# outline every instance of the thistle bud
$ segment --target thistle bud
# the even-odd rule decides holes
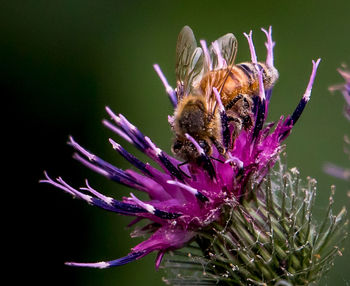
[[[347,237],[347,229],[348,223],[345,206],[338,214],[334,214],[332,209],[335,186],[332,187],[328,208],[320,225],[312,219],[312,210],[316,195],[316,180],[309,177],[305,180],[301,180],[298,170],[294,168],[287,170],[284,164],[279,161],[276,167],[270,171],[260,184],[249,183],[250,195],[239,202],[235,200],[230,201],[224,206],[221,218],[198,233],[189,247],[173,252],[165,258],[164,268],[167,274],[163,281],[171,285],[279,285],[283,286],[296,285],[315,285],[333,265],[334,257],[342,255],[342,244]]]

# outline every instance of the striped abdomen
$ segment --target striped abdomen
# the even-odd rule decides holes
[[[222,103],[225,107],[233,99],[240,94],[253,96],[258,94],[259,90],[258,72],[253,63],[242,63],[233,66],[229,73],[227,69],[215,70],[209,72],[204,76],[200,82],[200,88],[206,93],[208,88],[216,87],[220,92]],[[263,76],[264,88],[267,90],[273,87],[278,78],[278,71],[273,67],[269,67],[264,63],[259,62],[258,65],[263,71]],[[224,87],[222,88],[223,83]]]

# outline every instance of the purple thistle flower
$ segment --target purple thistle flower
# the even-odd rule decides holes
[[[169,251],[179,249],[191,242],[200,230],[220,220],[225,205],[238,203],[248,192],[248,181],[258,185],[275,163],[283,147],[282,143],[288,137],[310,98],[311,91],[320,59],[313,63],[312,72],[306,90],[293,113],[285,118],[281,116],[278,122],[265,124],[273,89],[264,90],[263,75],[259,70],[259,94],[255,97],[254,110],[254,120],[252,128],[240,132],[234,143],[233,149],[228,151],[228,159],[224,157],[215,149],[209,158],[195,139],[188,135],[187,139],[192,142],[200,155],[202,164],[190,163],[178,167],[182,162],[162,150],[121,114],[117,115],[109,107],[105,108],[112,121],[104,120],[102,124],[147,155],[162,171],[148,163],[143,162],[137,158],[112,139],[109,140],[113,148],[138,170],[122,170],[105,161],[84,148],[71,137],[68,142],[76,151],[73,157],[87,167],[107,178],[136,190],[148,193],[149,201],[142,201],[133,193],[121,200],[105,196],[100,192],[91,187],[86,180],[86,186],[78,189],[72,187],[61,178],[53,180],[45,173],[46,178],[40,182],[48,183],[92,205],[117,213],[134,217],[136,218],[130,225],[135,224],[141,220],[146,220],[150,223],[140,230],[133,231],[133,236],[140,236],[146,233],[150,234],[149,238],[134,247],[127,256],[111,261],[92,263],[67,262],[66,265],[100,268],[122,265],[141,258],[154,251],[158,253],[155,264],[157,269],[165,253]],[[170,86],[157,64],[154,67],[164,85],[173,107],[177,107],[177,90]],[[266,45],[267,49],[266,65],[273,68],[273,51],[272,30],[267,31],[263,30],[267,37]],[[258,65],[252,38],[252,32],[247,36],[252,58],[252,63]],[[226,116],[220,96],[215,97],[222,116]],[[225,66],[225,61],[214,45],[220,64]],[[231,126],[226,130],[231,138],[233,130]],[[205,42],[202,41],[203,52],[207,52]]]
[[[350,121],[350,71],[338,69],[339,74],[344,78],[345,82],[344,84],[335,85],[330,87],[329,89],[332,93],[336,91],[340,91],[343,95],[345,100],[344,112],[344,116]],[[326,173],[337,178],[345,180],[350,181],[350,168],[343,168],[327,161],[323,168]],[[347,145],[350,145],[350,141],[349,137],[345,134],[344,140]],[[345,147],[344,151],[348,156],[350,160],[350,150]]]
[[[350,119],[350,71],[339,69],[338,70],[339,74],[344,78],[345,82],[344,84],[334,85],[336,86],[332,86],[328,89],[332,92],[339,91],[341,91],[344,97],[346,104],[344,108],[344,112],[345,116],[349,121]]]

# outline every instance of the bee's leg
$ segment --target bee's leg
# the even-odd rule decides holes
[[[177,165],[177,168],[179,171],[180,172],[185,176],[188,178],[192,178],[192,177],[186,174],[181,168],[181,166],[185,165],[189,163],[189,161],[184,161],[186,162],[183,162]]]
[[[252,119],[251,115],[244,115],[242,118],[243,124],[243,128],[247,130],[251,128],[250,127],[252,126]]]
[[[242,120],[238,117],[228,116],[228,122],[234,122],[236,124],[242,124]]]
[[[225,161],[223,161],[217,158],[210,156],[210,158],[217,161],[221,163],[230,163],[232,167],[238,167],[238,174],[242,174],[244,170],[242,161],[236,157],[232,156],[230,152],[227,152],[227,150],[223,148],[222,144],[217,140],[216,140],[213,138],[211,138],[212,142],[213,142],[217,149],[220,153],[222,155],[225,157]],[[225,153],[222,153],[219,151],[222,150]],[[220,149],[220,145],[221,147],[221,149]]]
[[[240,94],[238,95],[231,100],[225,107],[226,110],[230,110],[237,102],[243,98],[243,96],[244,95]]]
[[[243,112],[240,114],[241,116],[243,128],[247,130],[248,129],[252,126],[253,122],[252,118],[251,105],[251,104],[245,96],[243,99]]]
[[[221,163],[225,163],[226,162],[212,156],[208,157],[213,160],[217,161]]]
[[[246,97],[243,97],[243,106],[246,110],[247,109],[251,106],[250,105]]]
[[[241,94],[234,99],[238,98],[241,100],[236,100],[235,103],[235,109],[231,111],[233,112],[233,113],[238,115],[241,120],[241,122],[237,122],[238,124],[242,124],[242,128],[246,129],[246,130],[250,128],[252,125],[253,120],[252,119],[252,113],[251,109],[253,102],[248,96]],[[232,117],[229,119],[232,120]]]
[[[207,155],[203,154],[201,154],[197,159],[197,164],[201,166],[207,173],[214,182],[216,182],[216,174],[215,169],[210,159]]]
[[[229,149],[231,142],[231,133],[230,131],[228,122],[229,122],[227,114],[225,110],[224,110],[220,112],[221,129],[222,137],[222,143],[220,142],[215,142],[212,140],[214,144],[217,148],[220,153],[224,155],[225,152]],[[222,148],[225,150],[220,151]]]
[[[213,143],[220,154],[226,157],[226,151],[227,151],[223,144],[216,138],[214,137],[209,138],[211,139],[212,143]]]
[[[234,128],[233,135],[232,133],[233,140],[232,145],[234,144],[234,140],[238,137],[239,134],[242,129],[243,124],[242,120],[238,115],[237,117],[229,116],[228,118],[228,122],[233,122]],[[233,148],[233,146],[230,147]]]

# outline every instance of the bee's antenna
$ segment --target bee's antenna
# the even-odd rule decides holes
[[[191,176],[186,173],[186,172],[181,169],[181,167],[189,163],[188,159],[187,161],[185,161],[181,163],[180,162],[177,166],[177,169],[185,176],[188,178],[192,178]]]

